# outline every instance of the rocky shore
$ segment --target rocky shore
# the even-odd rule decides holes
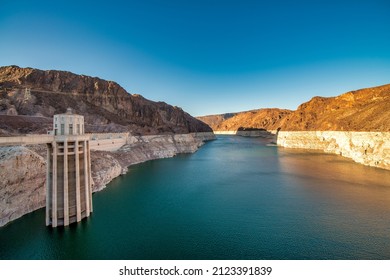
[[[337,131],[279,131],[277,138],[277,144],[283,147],[291,148],[312,149],[321,150],[328,153],[338,154],[344,157],[350,158],[356,162],[366,165],[390,170],[390,132],[359,132]]]
[[[12,147],[0,147],[0,227],[26,214],[45,206],[46,156],[46,148],[43,146],[35,146],[29,147],[16,146]],[[129,136],[126,144],[116,151],[91,151],[91,157],[93,188],[94,192],[104,189],[111,180],[127,172],[127,167],[131,165],[151,160],[172,157],[181,153],[191,153],[195,152],[207,141],[215,139],[214,133],[204,132],[206,133],[175,134],[167,135]]]

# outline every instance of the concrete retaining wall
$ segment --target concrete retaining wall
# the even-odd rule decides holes
[[[126,144],[127,142],[127,138],[118,138],[116,139],[108,139],[94,140],[90,140],[90,148],[91,150],[104,151],[116,151]]]

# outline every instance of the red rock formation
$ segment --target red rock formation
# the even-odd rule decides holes
[[[301,104],[298,109],[283,119],[281,126],[281,130],[292,131],[302,131],[306,130],[315,131],[326,131],[330,130],[341,131],[381,131],[383,132],[390,131],[390,84],[376,87],[363,89],[349,92],[336,97],[325,98],[323,97],[314,97],[308,102]]]

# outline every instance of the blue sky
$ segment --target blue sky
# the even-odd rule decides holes
[[[390,4],[389,0],[349,1],[311,1],[197,0],[181,1],[177,0],[103,1],[28,1],[0,0],[0,65],[16,65],[35,68],[64,70],[115,81],[131,93],[138,93],[151,100],[162,101],[179,106],[194,116],[271,107],[295,109],[298,105],[314,96],[335,96],[350,90],[390,83]]]

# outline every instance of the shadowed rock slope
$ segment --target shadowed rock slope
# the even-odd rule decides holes
[[[45,133],[46,129],[51,129],[51,117],[56,114],[65,112],[68,107],[73,108],[77,113],[85,116],[87,132],[120,132],[129,131],[135,134],[159,134],[174,133],[207,132],[211,131],[210,127],[186,113],[181,108],[169,105],[163,102],[154,102],[135,94],[130,94],[118,84],[112,81],[103,80],[99,78],[76,74],[69,72],[52,70],[46,71],[30,68],[21,68],[17,66],[0,67],[0,135],[8,135],[22,133]],[[25,88],[31,88],[31,93],[26,92]],[[35,126],[37,122],[41,122],[41,126]],[[30,117],[21,117],[21,115]]]

